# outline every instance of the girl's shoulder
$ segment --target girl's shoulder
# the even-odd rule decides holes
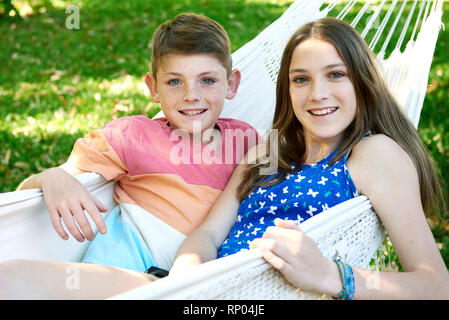
[[[357,143],[353,148],[351,152],[351,158],[361,160],[372,162],[375,161],[387,161],[389,162],[393,160],[401,161],[405,158],[409,158],[405,151],[396,141],[384,134],[374,134],[366,137]]]
[[[358,190],[362,191],[371,185],[376,183],[381,184],[385,183],[394,176],[402,176],[416,174],[416,170],[410,157],[407,153],[396,141],[384,134],[377,134],[365,138],[356,144],[352,150],[349,158],[347,161],[348,168]]]

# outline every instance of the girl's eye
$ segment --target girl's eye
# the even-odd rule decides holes
[[[306,77],[302,76],[297,76],[293,78],[293,82],[298,83],[304,83],[308,81],[308,79]]]
[[[170,80],[169,79],[168,84],[172,86],[176,86],[180,84],[180,80],[176,79],[172,79],[174,80]]]
[[[215,83],[215,80],[210,78],[204,78],[206,79],[202,79],[202,83],[206,85],[211,85]]]
[[[330,78],[334,79],[338,79],[344,76],[345,74],[343,72],[335,71],[333,73],[332,71],[329,75]]]

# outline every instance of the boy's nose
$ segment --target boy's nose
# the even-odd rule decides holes
[[[197,89],[195,85],[191,85],[187,84],[186,86],[185,84],[184,96],[185,97],[183,97],[185,101],[198,101],[199,99],[198,89]]]

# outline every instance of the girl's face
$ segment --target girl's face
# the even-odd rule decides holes
[[[289,70],[290,95],[295,115],[303,127],[306,142],[310,147],[310,143],[326,143],[336,147],[341,141],[344,132],[354,119],[357,111],[357,105],[354,87],[349,77],[347,68],[334,46],[330,43],[322,40],[312,38],[300,43],[293,52]]]

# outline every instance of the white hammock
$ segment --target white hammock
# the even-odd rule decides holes
[[[388,25],[389,31],[378,53],[378,59],[384,70],[386,81],[405,112],[417,127],[427,87],[427,79],[438,34],[441,24],[442,0],[418,2],[414,0],[396,48],[388,58],[384,57],[392,32],[398,32],[399,19],[404,13],[404,9],[392,19],[391,11],[399,2],[394,0],[389,5],[390,10],[380,19],[380,13],[386,1],[383,0],[371,14],[372,19],[368,21],[361,36],[366,36],[373,25],[378,24],[377,32],[370,44],[374,51]],[[254,39],[233,54],[234,66],[241,70],[243,77],[237,96],[232,100],[226,101],[222,116],[240,119],[248,122],[262,133],[270,128],[274,112],[276,76],[284,46],[294,31],[301,25],[328,15],[338,1],[334,0],[326,5],[320,0],[296,0],[287,11]],[[168,277],[114,297],[120,299],[249,299],[321,298],[291,287],[281,276],[253,251],[246,251],[235,255],[206,263],[195,268],[182,278]],[[80,261],[89,242],[79,243],[71,238],[67,241],[61,240],[52,227],[40,190],[34,189],[0,194],[0,262],[17,258],[62,261]],[[316,241],[323,254],[330,258],[337,254],[353,266],[367,268],[381,246],[383,235],[382,226],[365,197],[359,197],[341,204],[309,219],[301,224],[301,228]],[[114,207],[113,185],[92,172],[76,176],[97,198],[109,207]],[[351,23],[355,27],[368,12],[370,6],[368,0]],[[414,24],[415,28],[402,53],[400,49],[405,37],[407,28]],[[350,0],[337,17],[341,20],[355,4],[356,0]],[[90,220],[93,229],[95,224]]]
[[[184,275],[167,277],[117,296],[112,299],[199,299],[203,300],[222,299],[312,299],[329,298],[325,296],[303,292],[289,284],[275,269],[271,267],[258,255],[257,251],[252,250],[242,252],[197,266]],[[349,264],[356,267],[367,268],[372,258],[374,258],[384,239],[380,222],[366,197],[361,196],[342,203],[301,223],[302,230],[314,239],[323,255],[330,258],[340,257]]]

